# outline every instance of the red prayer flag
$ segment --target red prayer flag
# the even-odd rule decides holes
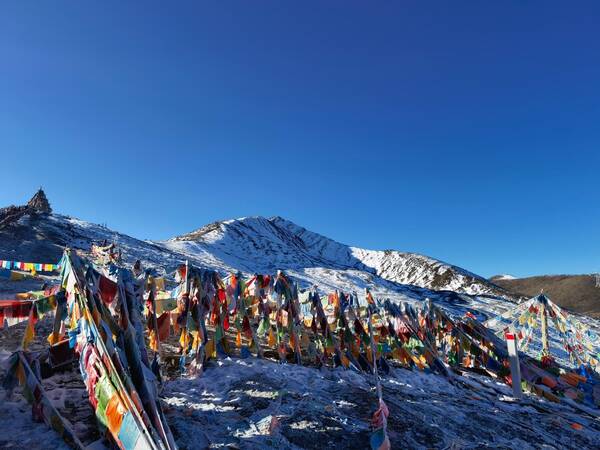
[[[106,304],[110,304],[114,299],[116,295],[118,287],[117,284],[105,276],[101,275],[99,281],[99,287],[100,295],[102,299]]]
[[[170,334],[170,314],[168,311],[161,314],[157,319],[157,323],[159,331],[159,338],[161,342],[167,340]]]

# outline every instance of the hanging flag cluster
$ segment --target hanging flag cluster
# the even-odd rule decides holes
[[[33,302],[16,300],[0,300],[0,329],[3,328],[5,321],[11,326],[28,319]]]
[[[62,279],[59,291],[49,297],[31,302],[22,348],[25,350],[35,335],[35,324],[40,316],[51,309],[55,310],[55,325],[48,340],[52,346],[69,345],[79,357],[79,367],[100,427],[111,437],[116,447],[126,450],[131,450],[143,448],[161,450],[177,449],[161,409],[157,392],[158,382],[148,357],[144,339],[144,328],[141,315],[143,300],[144,285],[133,278],[130,272],[123,269],[117,271],[115,280],[97,270],[91,265],[85,265],[76,254],[67,249],[61,261]],[[17,377],[22,365],[14,364],[13,377]],[[34,410],[42,396],[33,396]]]
[[[491,343],[480,337],[476,339],[459,327],[439,309],[431,305],[418,311],[407,305],[399,306],[388,301],[377,306],[370,292],[366,293],[363,306],[356,295],[335,292],[323,298],[314,289],[300,295],[297,286],[282,271],[274,276],[257,274],[246,280],[238,273],[221,279],[216,272],[182,266],[178,271],[179,286],[165,294],[165,299],[171,301],[171,296],[177,295],[177,306],[170,311],[155,313],[162,340],[170,334],[171,326],[178,335],[183,357],[181,361],[183,368],[188,357],[194,356],[200,362],[206,357],[215,357],[217,352],[225,354],[231,352],[225,333],[235,333],[235,346],[243,356],[253,353],[261,357],[264,348],[273,349],[281,361],[305,362],[319,366],[328,364],[372,372],[375,360],[382,370],[388,370],[386,359],[393,359],[404,365],[448,375],[447,364],[475,366],[487,364],[497,370],[501,365],[495,357],[490,362]],[[368,319],[366,304],[373,310],[374,333],[371,339],[367,330]],[[152,309],[147,301],[147,324],[153,336]],[[159,293],[152,293],[155,304],[160,304]],[[207,330],[207,326],[215,331],[210,336]],[[204,351],[204,357],[199,356],[198,351]]]
[[[140,312],[143,301],[142,297],[144,286],[136,282],[127,270],[119,270],[116,282],[97,272],[90,265],[84,273],[83,263],[74,255],[67,251],[64,258],[63,281],[69,313],[67,320],[70,324],[68,336],[76,352],[80,357],[80,369],[100,425],[108,430],[116,445],[123,449],[146,448],[158,449],[163,448],[168,449],[175,448],[174,440],[162,413],[157,394],[157,380],[151,369],[143,336],[143,328]]]
[[[370,373],[377,369],[384,374],[389,368],[388,361],[392,360],[401,365],[451,376],[449,368],[483,371],[510,384],[511,380],[506,343],[469,313],[462,319],[448,317],[447,313],[430,302],[425,302],[422,308],[376,300],[368,290],[361,301],[353,294],[335,292],[323,297],[314,289],[299,294],[297,287],[282,271],[275,275],[255,275],[245,280],[238,272],[222,279],[212,271],[209,284],[195,291],[192,280],[197,269],[181,266],[178,271],[179,286],[164,296],[179,295],[178,306],[160,326],[163,336],[168,336],[171,323],[180,337],[183,357],[179,363],[184,369],[187,357],[200,365],[205,358],[230,354],[235,351],[229,344],[225,334],[234,333],[234,346],[242,357],[252,354],[259,356],[269,350],[282,361],[310,364],[340,366]],[[554,393],[546,389],[552,377],[535,359],[522,358],[523,381],[531,391],[556,401],[572,399],[593,406],[600,406],[600,390],[595,388],[586,396],[580,393],[593,386],[572,372],[564,371]],[[573,334],[578,340],[583,337],[591,342],[597,337],[585,329],[571,325],[577,332]],[[190,312],[188,305],[203,305],[198,313],[192,315],[195,319],[183,319],[182,313]],[[373,335],[368,332],[368,311],[372,311]],[[520,305],[521,311],[533,311],[529,305]],[[562,314],[549,314],[562,321]],[[570,389],[579,389],[576,396]],[[566,380],[572,382],[566,390]],[[594,359],[587,359],[590,365]]]
[[[158,402],[157,389],[161,381],[160,363],[164,355],[162,344],[174,334],[179,344],[178,361],[180,370],[201,375],[207,359],[231,355],[273,357],[282,362],[346,368],[374,375],[379,401],[372,422],[371,447],[385,449],[390,447],[387,426],[389,411],[383,399],[379,377],[390,370],[390,360],[398,365],[452,377],[452,371],[474,370],[512,384],[506,344],[490,324],[516,328],[520,347],[525,350],[534,330],[539,328],[547,338],[548,319],[562,338],[564,348],[582,368],[578,374],[523,355],[520,370],[525,388],[552,401],[564,401],[571,404],[600,407],[600,384],[590,370],[598,368],[598,336],[545,297],[537,297],[483,324],[470,314],[462,318],[452,317],[428,300],[419,309],[407,303],[398,304],[377,299],[366,289],[364,297],[337,291],[324,296],[315,287],[301,293],[297,284],[281,270],[273,275],[256,274],[246,278],[240,272],[223,277],[216,271],[182,264],[175,271],[176,288],[167,290],[165,279],[146,275],[137,263],[132,272],[114,264],[115,258],[100,259],[100,266],[85,263],[73,252],[67,250],[60,263],[62,280],[59,290],[43,293],[28,293],[25,300],[0,301],[0,317],[28,319],[22,347],[25,351],[35,335],[35,324],[39,317],[51,310],[55,310],[55,325],[48,341],[54,346],[67,342],[79,359],[79,367],[100,426],[108,432],[116,446],[123,449],[145,448],[172,449],[175,445]],[[148,351],[144,337],[146,329],[148,333]],[[112,247],[105,250],[114,255],[116,250]]]
[[[496,334],[500,334],[507,330],[514,330],[515,334],[519,340],[519,350],[526,351],[532,342],[537,342],[535,339],[537,335],[541,335],[541,356],[546,365],[552,365],[554,360],[552,353],[564,351],[572,364],[576,367],[586,366],[600,374],[600,339],[594,331],[551,301],[547,296],[540,294],[499,316],[487,321],[486,325],[493,328],[501,328]],[[550,344],[550,332],[554,332],[563,345],[559,348],[552,348]]]

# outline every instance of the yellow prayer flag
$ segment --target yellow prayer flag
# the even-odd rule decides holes
[[[154,330],[150,330],[149,335],[149,347],[155,352],[159,351],[158,350],[158,343],[156,338],[156,334]]]
[[[155,279],[155,285],[157,290],[164,291],[165,289],[165,281],[164,277],[160,277]]]
[[[188,348],[190,340],[186,329],[182,329],[181,335],[179,341],[181,347],[185,350]]]
[[[214,340],[209,340],[206,344],[205,349],[205,353],[207,358],[216,358],[216,348]]]
[[[24,368],[21,361],[19,361],[17,365],[16,372],[17,379],[19,380],[19,384],[22,385],[26,382],[26,377]]]
[[[53,332],[48,336],[47,341],[51,346],[57,344],[59,340],[59,334]]]
[[[190,333],[193,339],[192,342],[192,347],[195,349],[199,347],[201,335],[202,334],[197,331],[191,331]]]
[[[33,324],[30,320],[27,325],[24,334],[22,342],[22,346],[23,350],[26,350],[29,344],[32,342],[35,335],[34,325]]]

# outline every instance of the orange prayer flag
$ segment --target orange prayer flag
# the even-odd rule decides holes
[[[17,365],[16,372],[17,379],[19,380],[19,384],[22,385],[26,382],[26,376],[24,368],[21,361],[19,361]]]
[[[268,343],[268,344],[270,347],[274,347],[276,343],[276,340],[275,335],[271,327],[269,330]]]
[[[59,332],[55,334],[54,332],[48,336],[47,341],[50,345],[54,345],[58,343],[60,340]]]
[[[156,338],[156,334],[154,330],[150,330],[149,335],[149,347],[155,352],[159,351],[158,350],[158,342]]]
[[[121,403],[118,393],[115,393],[110,399],[107,404],[105,413],[107,420],[107,426],[110,431],[114,436],[118,436],[121,426],[125,410]]]
[[[347,368],[350,366],[350,362],[348,358],[343,354],[341,356],[341,362],[344,367]]]

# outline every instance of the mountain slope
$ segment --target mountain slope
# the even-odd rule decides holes
[[[64,248],[68,247],[88,252],[91,248],[92,243],[98,243],[104,241],[115,242],[123,252],[125,260],[131,263],[138,258],[151,265],[164,266],[174,265],[182,260],[164,248],[153,243],[139,240],[111,230],[105,227],[58,214],[25,214],[18,219],[0,228],[0,259],[32,262],[55,263],[61,258]]]

